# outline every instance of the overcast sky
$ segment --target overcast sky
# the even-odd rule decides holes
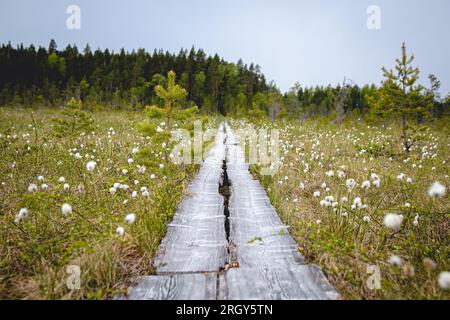
[[[129,0],[125,1],[103,0],[0,0],[0,42],[22,43],[48,46],[49,40],[54,37],[60,49],[72,42],[83,48],[88,42],[93,49],[97,48],[118,50],[123,47],[129,50],[143,47],[151,52],[155,48],[178,52],[181,47],[189,49],[193,45],[197,48],[202,48],[209,54],[217,53],[229,61],[236,62],[240,57],[247,63],[253,62],[259,64],[268,80],[274,80],[281,90],[286,91],[296,82],[305,85],[320,85],[335,84],[347,77],[359,84],[379,83],[382,78],[381,66],[392,67],[395,59],[400,55],[401,42],[405,41],[410,51],[414,52],[417,64],[421,69],[424,84],[429,73],[435,73],[442,82],[442,93],[447,94],[450,90],[450,0],[444,0],[281,0],[158,0]],[[71,30],[66,27],[67,14],[65,9],[72,4],[78,5],[81,10],[81,30]],[[367,26],[367,9],[369,5],[377,5],[381,10],[381,30],[370,30]]]

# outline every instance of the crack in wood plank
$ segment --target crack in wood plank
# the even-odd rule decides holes
[[[173,220],[168,226],[167,234],[161,244],[155,259],[156,275],[144,277],[129,291],[128,299],[197,299],[201,300],[216,299],[226,300],[253,299],[340,299],[339,294],[329,283],[320,269],[313,265],[306,265],[296,243],[289,233],[289,228],[282,223],[260,183],[251,176],[243,151],[239,145],[236,137],[227,123],[222,123],[216,137],[215,146],[205,160],[199,173],[188,188],[189,194],[179,205]]]

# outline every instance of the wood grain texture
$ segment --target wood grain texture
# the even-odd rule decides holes
[[[253,178],[245,161],[244,153],[231,129],[227,125],[227,145],[226,152],[228,177],[231,181],[231,194],[229,205],[231,223],[230,234],[231,240],[234,244],[233,251],[239,264],[239,268],[232,268],[220,276],[219,286],[219,298],[236,300],[243,299],[338,299],[339,295],[329,283],[321,271],[315,266],[304,265],[305,260],[298,250],[298,246],[289,233],[289,228],[283,224],[272,205],[265,191],[259,182]]]
[[[219,193],[219,184],[222,173],[222,166],[225,155],[224,136],[223,127],[220,127],[216,138],[215,145],[204,162],[198,174],[188,188],[188,194],[178,206],[173,220],[168,226],[167,233],[160,246],[156,255],[154,263],[157,273],[217,272],[224,267],[228,259],[228,246],[224,226],[225,221],[224,210],[224,199]]]
[[[230,269],[225,274],[220,276],[219,289],[219,300],[320,300],[339,299],[339,295],[329,283],[323,274],[316,266],[306,265],[301,265],[288,268],[265,267],[243,268]]]
[[[226,151],[228,176],[231,181],[231,194],[229,207],[231,222],[231,228],[230,235],[235,247],[236,256],[240,266],[244,268],[249,267],[267,266],[288,267],[304,263],[304,259],[298,251],[296,243],[289,233],[288,227],[284,225],[271,204],[265,191],[259,182],[253,178],[246,165],[243,151],[237,143],[237,138],[227,126],[227,147]]]
[[[202,274],[184,274],[162,275],[150,276],[144,277],[139,280],[137,285],[130,290],[127,296],[127,300],[215,300],[216,298],[217,275],[214,273],[206,273]]]
[[[297,244],[289,233],[289,228],[283,224],[261,184],[253,178],[245,161],[244,154],[233,132],[227,124],[222,124],[217,134],[214,147],[204,162],[199,173],[188,188],[188,194],[178,206],[173,220],[168,226],[167,233],[160,246],[154,262],[157,275],[142,278],[139,282],[129,293],[128,299],[213,299],[236,300],[247,299],[262,300],[285,299],[339,299],[339,295],[318,267],[306,264],[303,256],[299,253]],[[218,193],[223,171],[222,167],[224,158],[227,163],[227,175],[231,183],[228,204],[228,211],[225,210],[223,196]],[[225,224],[226,219],[225,212],[229,212],[229,223]],[[229,239],[227,239],[226,225],[229,226]],[[220,271],[231,262],[231,268]]]

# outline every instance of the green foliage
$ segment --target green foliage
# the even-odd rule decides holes
[[[177,121],[186,126],[185,121],[200,111],[196,105],[185,109],[180,109],[179,106],[180,102],[187,96],[187,91],[175,83],[176,76],[174,72],[170,71],[168,75],[165,88],[163,85],[158,85],[154,88],[157,95],[164,103],[164,108],[156,106],[147,106],[145,112],[148,117],[149,118],[137,124],[137,129],[139,132],[147,137],[151,137],[153,143],[160,145],[164,144],[168,148],[171,135],[171,125],[173,120]],[[158,126],[152,121],[153,119],[164,120],[164,125],[168,125],[164,129]],[[139,158],[144,159],[149,151],[150,150],[144,149],[139,153]]]
[[[146,115],[151,118],[158,118],[167,117],[168,113],[168,110],[164,108],[161,108],[157,106],[147,106],[145,110]]]
[[[176,75],[174,71],[169,71],[167,78],[167,87],[163,87],[162,85],[157,85],[155,88],[155,92],[159,98],[161,98],[164,102],[164,106],[167,111],[167,115],[170,117],[173,107],[179,106],[180,102],[184,100],[187,95],[187,91],[180,86],[176,84]]]
[[[66,63],[64,58],[62,57],[57,57],[59,56],[55,53],[57,52],[54,52],[50,53],[47,59],[47,63],[50,68],[50,69],[54,69],[58,71],[61,75],[64,75],[66,71]]]
[[[385,78],[381,87],[369,101],[372,114],[385,118],[393,118],[401,120],[402,134],[402,142],[405,150],[408,154],[415,141],[411,139],[411,132],[417,131],[409,120],[421,120],[429,116],[432,106],[432,96],[426,93],[423,86],[415,84],[419,78],[419,69],[411,66],[414,59],[413,55],[408,57],[405,44],[402,45],[402,58],[396,60],[395,71],[382,68]]]
[[[372,112],[376,113],[377,115],[390,117],[393,116],[401,118],[416,119],[427,116],[431,105],[424,93],[424,88],[420,85],[416,85],[420,72],[418,68],[413,68],[411,65],[415,56],[408,57],[405,44],[402,46],[402,57],[396,61],[395,71],[382,68],[385,80],[373,99],[369,100],[372,108]]]
[[[255,120],[260,120],[264,117],[265,113],[257,107],[258,106],[254,103],[251,109],[248,110],[247,114],[248,118]]]
[[[369,142],[371,143],[363,144],[359,144],[355,146],[356,150],[360,152],[364,150],[365,152],[373,157],[379,157],[383,156],[388,157],[395,156],[395,154],[391,147],[388,143],[384,142]]]
[[[166,88],[162,85],[158,85],[154,88],[157,95],[164,103],[164,108],[156,106],[146,106],[145,112],[149,118],[165,118],[170,129],[170,124],[172,119],[177,120],[184,120],[198,113],[199,110],[197,106],[193,106],[189,108],[183,109],[179,108],[180,103],[184,100],[187,95],[186,90],[179,85],[176,84],[176,75],[172,70],[168,74]],[[156,128],[148,127],[148,122],[144,122],[138,125],[138,129],[143,133],[146,133],[150,135],[156,134]]]
[[[290,146],[283,154],[283,165],[273,177],[263,176],[258,165],[251,166],[251,171],[261,182],[284,224],[289,225],[289,232],[297,242],[300,251],[308,263],[318,264],[326,273],[328,279],[338,290],[344,299],[449,299],[449,292],[438,285],[439,272],[448,271],[448,218],[449,206],[448,197],[432,199],[428,197],[427,190],[433,181],[445,180],[448,170],[448,145],[448,121],[437,124],[429,124],[435,128],[416,133],[422,136],[420,145],[410,151],[409,161],[397,155],[403,154],[400,147],[393,142],[402,129],[397,123],[386,126],[368,126],[348,118],[339,126],[322,117],[313,120],[297,121],[291,119],[284,121],[284,129],[280,131],[280,141]],[[369,275],[366,268],[372,264],[380,267],[382,278],[381,288],[377,290],[368,290],[366,285]],[[404,219],[400,229],[396,231],[388,229],[384,223],[385,213],[403,214]],[[373,183],[367,191],[360,187],[349,190],[344,180],[352,178],[360,185],[366,180],[373,181],[372,173],[376,174],[381,183],[377,188]],[[315,154],[322,155],[319,159],[307,161],[308,170],[303,170],[305,161],[298,154]],[[323,206],[321,199],[330,195],[336,199],[336,207]],[[359,196],[367,207],[360,210],[352,208],[352,203]],[[344,168],[344,177],[327,177],[327,170],[337,171]],[[395,254],[402,259],[402,266],[394,266],[388,261]],[[313,196],[314,191],[321,190],[324,182],[330,190],[317,198]],[[411,182],[396,180],[399,173],[411,178]],[[433,156],[423,154],[429,148],[433,149]],[[231,124],[245,127],[241,120]],[[425,263],[426,259],[433,260],[433,267]],[[268,126],[267,120],[261,126]],[[370,221],[363,221],[367,215]]]
[[[165,89],[169,84],[165,76],[171,69],[181,78],[181,84],[189,93],[178,103],[183,106],[198,105],[203,113],[227,112],[234,104],[236,95],[243,93],[245,103],[241,106],[246,109],[250,107],[253,96],[257,93],[267,91],[266,81],[258,66],[245,64],[241,61],[237,64],[226,62],[217,55],[207,56],[203,50],[193,48],[189,51],[182,50],[177,54],[157,50],[151,53],[140,50],[129,52],[124,50],[114,53],[106,49],[92,51],[88,45],[84,50],[79,50],[74,44],[58,51],[55,41],[51,41],[49,48],[21,47],[14,48],[11,44],[0,44],[0,70],[8,70],[8,72],[0,72],[0,105],[30,106],[43,102],[35,100],[38,96],[44,97],[45,104],[58,107],[73,96],[82,101],[89,107],[102,105],[101,109],[121,109],[140,110],[147,105],[161,105],[165,102],[157,95],[155,89],[158,85]]]
[[[57,137],[73,137],[78,135],[83,132],[87,133],[93,130],[93,120],[91,116],[88,112],[82,110],[82,102],[72,97],[62,112],[62,117],[54,119],[54,132]]]
[[[109,299],[115,297],[122,288],[127,288],[136,277],[152,273],[152,259],[166,231],[166,227],[188,182],[199,169],[196,165],[177,166],[171,163],[168,157],[161,157],[163,140],[142,139],[133,128],[143,117],[137,113],[113,112],[94,113],[96,135],[81,135],[73,139],[55,136],[52,127],[48,125],[56,110],[41,109],[33,112],[33,121],[30,121],[30,110],[15,110],[11,108],[0,108],[0,148],[2,155],[0,167],[3,174],[0,196],[2,207],[0,223],[0,299]],[[67,265],[78,265],[82,271],[81,290],[69,290],[65,284],[69,275],[66,271]],[[86,172],[86,159],[78,159],[66,151],[80,145],[82,154],[94,155],[97,166],[93,172]],[[108,190],[117,182],[129,185],[129,190],[119,190],[113,195]],[[29,211],[28,217],[20,221],[15,221],[15,215],[25,206]],[[138,197],[132,197],[131,190],[138,190],[145,185],[149,191],[148,198],[139,192]],[[66,215],[60,213],[63,202],[73,206],[73,213]],[[132,225],[124,222],[125,215],[132,212],[136,215],[136,220]],[[146,119],[153,128],[164,127],[159,119]],[[26,192],[29,183],[38,184],[38,192]],[[79,110],[82,104],[73,98],[69,107]],[[119,225],[125,228],[125,234],[121,236],[116,235],[116,229]],[[67,190],[58,180],[62,175],[70,186]],[[146,167],[145,173],[139,172],[137,165]],[[135,162],[132,166],[126,162],[131,156]],[[45,176],[44,183],[38,179],[39,174]],[[128,174],[122,174],[120,169],[128,169]],[[138,146],[139,153],[131,151]],[[26,134],[30,139],[21,139]],[[41,183],[48,184],[45,190]],[[139,179],[139,186],[133,183]]]

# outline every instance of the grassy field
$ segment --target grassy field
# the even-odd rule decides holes
[[[152,273],[152,259],[186,186],[199,168],[195,165],[175,165],[169,160],[171,144],[163,142],[168,132],[167,123],[161,119],[148,119],[145,126],[141,125],[146,115],[135,112],[98,112],[93,114],[93,131],[62,137],[58,133],[54,119],[62,119],[61,110],[17,110],[0,107],[0,298],[59,299],[106,299],[125,291],[138,276]],[[319,120],[267,122],[258,125],[280,129],[280,154],[283,165],[274,177],[260,175],[260,167],[252,166],[253,173],[260,179],[279,214],[298,243],[301,252],[308,262],[318,264],[345,299],[450,299],[449,292],[439,287],[439,274],[449,270],[449,236],[450,232],[448,195],[433,198],[428,195],[429,187],[436,181],[449,187],[450,131],[447,125],[437,125],[425,133],[423,138],[407,156],[399,143],[399,129],[395,126],[370,126],[359,121],[349,121],[336,126],[324,118]],[[75,267],[80,269],[80,290],[70,290],[67,286]],[[375,289],[368,284],[373,275],[374,266],[380,270],[380,289]],[[170,123],[174,127],[192,129],[193,118]],[[217,125],[217,118],[203,119],[211,127]],[[244,122],[230,121],[235,128],[249,124]]]
[[[152,259],[166,229],[166,225],[173,215],[174,208],[181,197],[190,178],[197,172],[198,165],[176,166],[170,162],[167,155],[169,146],[143,135],[136,130],[137,124],[145,118],[142,113],[111,112],[94,114],[93,133],[81,132],[75,136],[60,138],[55,132],[53,119],[61,117],[61,110],[21,110],[0,108],[0,231],[0,298],[67,299],[91,299],[110,298],[126,289],[138,275],[152,273]],[[74,271],[73,266],[80,268],[81,283],[80,290],[69,290],[66,284]],[[167,125],[160,120],[150,120],[150,124],[164,133]]]
[[[439,286],[439,273],[449,270],[450,205],[448,196],[433,198],[428,195],[428,191],[433,182],[437,181],[448,187],[450,183],[449,176],[450,146],[449,127],[441,124],[426,132],[422,141],[415,145],[408,156],[401,148],[399,127],[394,126],[372,126],[356,121],[335,125],[324,119],[302,122],[289,121],[275,125],[280,129],[280,154],[283,165],[274,177],[260,175],[258,166],[251,169],[260,178],[279,214],[290,229],[307,261],[321,266],[334,286],[348,299],[450,299],[449,292]],[[380,271],[380,289],[374,289],[372,278],[374,270],[372,264]],[[272,126],[266,122],[264,126]]]

